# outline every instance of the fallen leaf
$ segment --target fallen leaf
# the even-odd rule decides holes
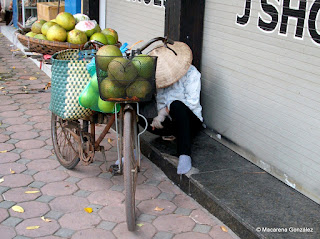
[[[15,174],[15,171],[10,168],[10,172],[11,174]]]
[[[49,87],[51,87],[51,82],[48,82],[45,87],[45,88],[43,89],[48,90]]]
[[[15,69],[17,67],[13,66],[12,69]]]
[[[4,178],[0,178],[0,183],[4,182]]]
[[[0,90],[5,89],[5,87],[0,87]]]
[[[25,228],[28,230],[32,230],[40,228],[40,226],[30,226]]]
[[[0,153],[5,153],[9,151],[6,150],[2,150],[4,151],[0,151]]]
[[[139,223],[141,224],[137,224],[138,227],[141,227],[145,224]]]
[[[24,209],[20,206],[16,205],[11,208],[11,209],[16,212],[23,213],[24,211]]]
[[[221,230],[225,232],[228,232],[227,228],[223,226],[220,226]]]
[[[112,142],[112,139],[108,138],[107,142],[108,140],[108,143],[110,143]]]
[[[41,219],[46,222],[51,222],[51,220],[49,219],[44,218],[44,216],[42,216]]]
[[[36,72],[36,74],[41,74],[38,72]]]
[[[89,213],[92,213],[93,211],[93,209],[88,207],[89,208],[84,208],[85,211]]]
[[[35,77],[30,77],[29,80],[37,80],[37,78]]]
[[[163,211],[165,209],[163,208],[157,207],[153,210],[156,211]]]
[[[30,194],[39,193],[41,191],[35,190],[33,191],[26,191],[25,194]]]

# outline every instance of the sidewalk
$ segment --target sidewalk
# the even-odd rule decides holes
[[[94,162],[88,166],[79,165],[73,170],[67,170],[59,164],[53,152],[50,132],[50,114],[48,107],[50,100],[50,89],[43,92],[43,88],[50,80],[33,62],[19,54],[13,56],[9,40],[0,34],[0,171],[0,179],[5,180],[0,183],[0,239],[6,239],[13,238],[17,239],[36,238],[56,239],[61,238],[103,238],[107,239],[120,238],[128,239],[133,238],[182,239],[205,239],[209,238],[220,239],[238,238],[230,229],[209,213],[195,201],[184,193],[167,178],[163,172],[146,158],[143,158],[141,171],[139,175],[136,195],[138,212],[137,231],[133,233],[127,231],[124,211],[123,176],[111,176],[106,170],[116,159],[115,132],[110,132],[102,143],[106,149],[107,162],[103,161],[101,153],[97,153]],[[11,209],[15,204],[20,206],[26,210],[22,213],[15,212]],[[89,214],[83,210],[88,207],[92,208],[93,212]],[[28,230],[29,226],[39,226],[39,228]],[[155,207],[163,208],[163,211],[155,211]],[[28,195],[27,191],[40,191]],[[50,221],[43,221],[41,217]]]

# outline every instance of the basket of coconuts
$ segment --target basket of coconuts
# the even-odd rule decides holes
[[[17,38],[23,46],[25,46],[29,51],[44,54],[52,55],[57,52],[68,49],[82,49],[85,43],[90,40],[95,40],[107,45],[118,45],[118,35],[115,30],[108,28],[102,30],[95,20],[90,20],[85,14],[77,14],[73,15],[67,12],[62,12],[57,15],[55,19],[48,21],[42,20],[38,20],[32,24],[31,29],[24,29],[16,31]]]

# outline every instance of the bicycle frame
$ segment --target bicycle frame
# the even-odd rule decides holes
[[[118,118],[118,114],[115,114],[116,129],[117,135],[117,156],[119,164],[119,172],[121,173],[123,168],[123,164],[122,159],[123,155],[122,154],[123,151],[122,146],[123,138],[122,140],[123,130],[123,119],[124,113],[126,110],[130,110],[134,112],[134,117],[139,116],[145,121],[145,127],[142,131],[138,133],[138,128],[137,124],[135,124],[134,129],[134,145],[136,145],[135,152],[135,156],[137,160],[138,166],[139,167],[140,167],[141,161],[140,140],[140,136],[146,131],[148,126],[147,119],[141,114],[140,113],[139,108],[139,104],[138,102],[130,103],[120,103],[120,102],[115,104],[115,110],[117,106],[117,104],[120,104],[120,109],[119,116]],[[136,111],[132,105],[135,104],[136,106]]]

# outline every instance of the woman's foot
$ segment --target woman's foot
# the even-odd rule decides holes
[[[191,161],[191,157],[187,155],[180,155],[179,157],[179,161],[177,169],[177,174],[184,174],[188,173],[191,169],[192,166]]]

